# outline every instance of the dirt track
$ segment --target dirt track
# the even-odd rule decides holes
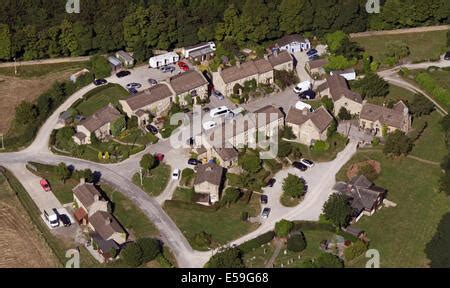
[[[440,31],[449,30],[450,25],[442,25],[440,26],[429,26],[425,27],[409,28],[392,30],[374,31],[369,31],[357,33],[351,33],[350,36],[351,38],[366,37],[370,36],[389,35],[395,35],[413,33],[429,32],[434,31]]]

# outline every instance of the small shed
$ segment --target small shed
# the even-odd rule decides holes
[[[88,69],[84,69],[82,70],[81,70],[75,73],[70,76],[70,81],[74,82],[75,84],[78,79],[78,78],[90,72],[89,71]]]
[[[63,125],[67,125],[72,123],[73,121],[73,115],[72,111],[68,110],[66,110],[60,114],[58,122]]]
[[[356,73],[355,69],[351,68],[349,68],[349,69],[333,71],[330,72],[331,77],[332,76],[335,74],[339,75],[343,77],[348,81],[351,81],[356,79]]]
[[[125,67],[130,67],[134,66],[135,60],[130,54],[122,50],[118,50],[120,51],[117,51],[115,57],[123,63]]]
[[[115,57],[111,56],[107,58],[108,62],[109,63],[111,67],[114,72],[120,70],[122,68],[122,64],[120,60]]]

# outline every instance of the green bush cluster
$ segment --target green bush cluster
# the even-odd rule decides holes
[[[259,236],[240,245],[239,248],[244,254],[250,252],[255,249],[258,248],[264,244],[269,243],[275,236],[275,232],[273,231],[269,231]]]

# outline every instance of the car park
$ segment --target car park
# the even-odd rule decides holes
[[[95,86],[100,86],[108,83],[108,81],[104,79],[95,79],[93,82]]]
[[[131,83],[128,83],[126,86],[127,89],[133,88],[138,89],[142,87],[143,86],[139,83],[134,83],[135,82]]]
[[[148,83],[152,86],[158,85],[157,84],[158,82],[154,79],[150,78],[149,80],[148,78]]]
[[[203,126],[204,130],[209,130],[214,128],[214,126],[215,128],[217,124],[213,121],[208,121],[204,123],[203,122]]]
[[[265,205],[268,204],[268,196],[266,195],[261,195],[260,200],[261,204]]]
[[[215,97],[219,100],[224,100],[224,96],[221,92],[217,90],[213,90],[211,94],[211,95]]]
[[[177,64],[181,70],[185,71],[185,72],[189,71],[189,67],[185,62],[181,61],[180,60]]]
[[[162,73],[166,73],[170,72],[171,73],[175,71],[175,67],[173,66],[168,65],[166,66],[162,66],[160,69],[160,71],[164,72]]]
[[[146,128],[147,131],[155,135],[158,134],[158,130],[155,126],[151,125],[147,125]]]
[[[188,160],[188,164],[190,165],[194,165],[195,166],[199,164],[199,161],[196,159],[191,158],[191,159]]]
[[[294,167],[304,172],[305,171],[309,168],[308,167],[302,163],[297,161],[296,161],[292,164],[293,166]]]
[[[266,187],[273,187],[276,182],[276,179],[274,178],[272,178],[267,182]]]
[[[264,208],[261,214],[261,218],[263,219],[267,219],[269,217],[271,210],[270,208]]]
[[[67,227],[71,226],[71,221],[69,217],[65,214],[61,214],[60,216],[59,214],[59,218],[62,223],[65,226],[63,227]]]
[[[303,158],[300,160],[300,164],[301,163],[309,168],[312,168],[314,166],[314,162],[310,160]]]
[[[42,188],[45,192],[50,192],[51,190],[51,188],[47,180],[45,179],[41,179],[40,182],[40,184]]]
[[[172,173],[172,180],[178,180],[180,177],[181,172],[180,169],[174,169]]]
[[[121,71],[117,73],[116,72],[116,76],[119,78],[122,78],[130,75],[132,73],[129,71],[123,70],[125,71]]]

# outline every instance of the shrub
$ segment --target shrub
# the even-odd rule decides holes
[[[300,252],[306,249],[307,244],[303,233],[300,231],[299,231],[289,237],[287,243],[287,248],[289,251],[296,252]]]
[[[237,202],[241,194],[241,192],[239,189],[231,187],[228,187],[224,192],[224,194],[221,200],[222,203],[228,205],[233,204]]]
[[[275,233],[277,237],[279,237],[283,238],[288,236],[292,229],[294,225],[293,222],[287,221],[289,220],[282,219],[282,220],[276,223],[275,226]]]
[[[203,231],[199,233],[196,233],[194,236],[194,242],[197,246],[202,247],[209,247],[211,244],[212,240],[212,236],[209,234]]]
[[[351,113],[344,107],[341,107],[338,113],[338,118],[341,120],[350,120],[352,117]]]
[[[364,253],[367,249],[368,248],[366,243],[360,240],[358,240],[351,245],[344,250],[345,261],[350,261],[356,258]]]
[[[211,257],[211,258],[207,264],[206,267],[211,268],[245,268],[245,266],[243,262],[242,257],[241,251],[237,248],[225,248],[227,249],[223,249]]]
[[[264,244],[269,243],[275,236],[275,232],[273,231],[269,231],[259,236],[240,245],[239,248],[244,254],[250,252],[255,249],[258,248]]]
[[[142,261],[145,263],[155,259],[161,252],[162,248],[160,243],[157,239],[149,238],[141,238],[136,241],[137,246],[138,245],[142,252]]]
[[[297,176],[293,174],[288,174],[288,175],[283,181],[282,190],[283,188],[283,195],[293,198],[298,198],[302,197],[305,193],[305,186],[303,180]]]
[[[127,265],[131,266],[132,267],[136,267],[140,266],[143,262],[143,252],[140,246],[136,243],[130,243],[125,246],[121,253],[121,257]]]
[[[331,145],[327,142],[321,140],[317,140],[312,147],[313,151],[318,152],[324,152],[329,150],[330,146]]]
[[[329,253],[322,253],[316,260],[314,264],[318,268],[342,268],[344,267],[344,263],[342,261],[339,257]]]

